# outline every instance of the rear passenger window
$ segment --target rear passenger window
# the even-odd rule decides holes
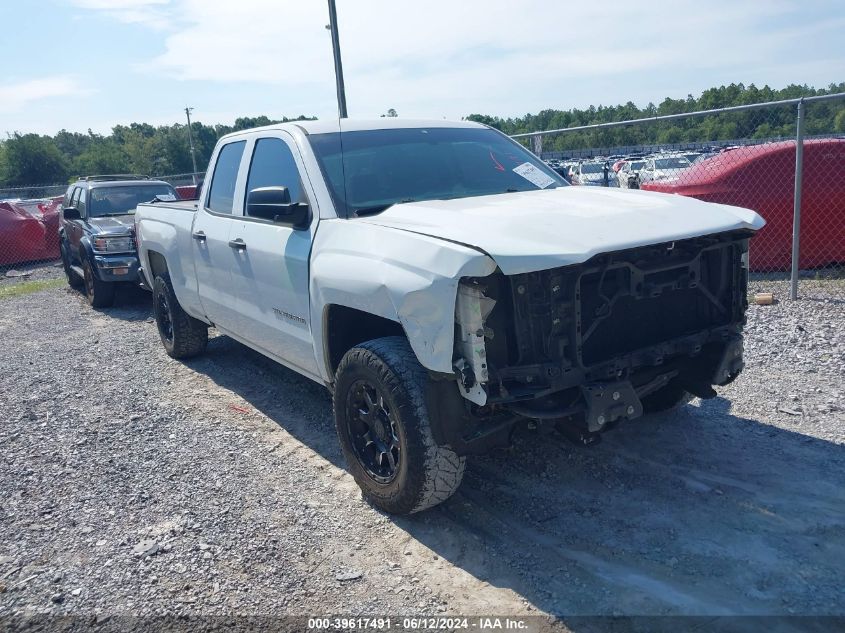
[[[87,209],[87,197],[85,188],[79,188],[79,197],[76,206],[81,216],[85,217]]]
[[[283,140],[276,138],[264,138],[256,142],[248,177],[246,195],[254,189],[263,187],[282,186],[288,189],[291,202],[304,202],[301,182],[293,154],[288,146]]]
[[[221,150],[218,156],[212,179],[207,206],[209,210],[219,213],[231,214],[233,212],[234,196],[238,172],[241,160],[245,147],[246,141],[240,141],[225,145]]]

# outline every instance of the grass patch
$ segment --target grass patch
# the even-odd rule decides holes
[[[51,279],[49,280],[39,280],[23,282],[3,287],[0,287],[0,300],[11,298],[58,287],[65,285],[66,281],[63,279]]]

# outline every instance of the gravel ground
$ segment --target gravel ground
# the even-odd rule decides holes
[[[10,266],[0,266],[0,288],[15,284],[36,281],[43,281],[64,278],[64,273],[62,267],[61,262],[52,262],[48,263],[21,264]]]
[[[214,337],[205,356],[185,363],[168,359],[159,342],[145,293],[127,288],[111,310],[92,311],[79,293],[62,288],[7,299],[0,303],[0,330],[4,343],[0,375],[0,403],[6,419],[0,430],[0,616],[12,613],[79,614],[491,614],[627,615],[845,614],[845,451],[845,300],[813,300],[750,308],[745,373],[713,399],[623,425],[592,448],[576,448],[553,433],[521,430],[513,448],[470,460],[463,486],[447,504],[408,519],[387,517],[364,503],[342,464],[326,390],[223,336]],[[786,288],[769,281],[766,289],[786,297]]]

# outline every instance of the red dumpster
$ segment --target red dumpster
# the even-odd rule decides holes
[[[197,186],[193,185],[187,185],[183,186],[176,186],[175,189],[181,200],[191,200],[197,198]]]
[[[761,214],[767,223],[754,240],[750,252],[750,267],[752,271],[788,270],[791,264],[795,158],[795,142],[785,141],[730,149],[679,172],[677,180],[642,183],[642,189],[695,197],[702,200],[750,208]],[[804,142],[800,268],[813,269],[845,262],[845,139],[812,139]]]
[[[58,240],[59,210],[61,198],[50,202],[36,205],[34,212],[15,202],[0,202],[0,266],[40,260],[56,259],[60,256]]]

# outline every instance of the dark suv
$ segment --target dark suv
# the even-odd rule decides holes
[[[135,247],[133,215],[138,204],[155,200],[176,200],[178,196],[170,184],[144,176],[126,175],[107,175],[81,178],[69,187],[64,197],[59,234],[62,260],[69,284],[75,287],[83,285],[88,302],[95,307],[105,307],[113,304],[116,282],[139,282],[137,253]]]

